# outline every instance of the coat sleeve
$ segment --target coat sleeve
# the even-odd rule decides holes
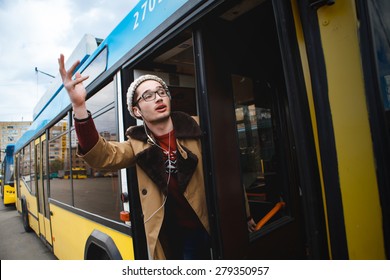
[[[88,110],[88,118],[81,120],[74,118],[75,122],[74,121],[75,127],[79,145],[78,143],[79,152],[84,154],[91,150],[96,143],[97,143],[99,139],[99,135],[92,117],[91,118],[91,114]]]
[[[121,142],[109,141],[105,140],[103,137],[99,136],[99,140],[87,153],[83,154],[78,150],[76,155],[78,156],[86,161],[91,167],[101,169],[105,169],[116,170],[129,167],[135,164],[135,154],[130,141]]]

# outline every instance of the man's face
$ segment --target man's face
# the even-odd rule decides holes
[[[136,116],[142,116],[143,120],[148,123],[158,122],[166,120],[170,116],[171,106],[170,100],[164,89],[162,85],[156,81],[152,80],[147,80],[140,84],[137,89],[135,95],[135,100],[141,99],[137,102],[138,108],[137,106],[133,107]],[[153,95],[155,93],[155,99],[150,101],[145,101],[141,96]],[[165,96],[161,97],[157,92],[161,92],[165,92]]]

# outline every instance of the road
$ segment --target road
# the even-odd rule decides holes
[[[15,206],[5,206],[0,199],[0,260],[55,260],[57,259],[51,251],[44,244],[34,232],[25,232],[23,227],[21,215],[16,210]]]

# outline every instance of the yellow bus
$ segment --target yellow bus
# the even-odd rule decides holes
[[[212,238],[212,257],[218,259],[387,259],[390,255],[390,44],[389,0],[186,0],[168,1],[147,0],[139,2],[102,42],[87,34],[68,61],[66,69],[77,59],[81,61],[80,72],[87,76],[87,102],[99,133],[107,140],[125,141],[125,130],[138,122],[127,113],[126,92],[131,82],[142,73],[155,73],[167,81],[172,95],[172,109],[198,117],[203,134],[202,147],[207,201]],[[116,171],[113,176],[103,176],[107,171],[94,170],[75,156],[77,141],[72,118],[72,107],[59,77],[36,107],[32,126],[15,145],[17,208],[22,216],[26,230],[34,230],[59,259],[149,259],[147,248],[136,169],[132,167]],[[63,180],[53,174],[85,165],[87,178]],[[246,203],[259,226],[257,231],[248,234],[245,211]]]
[[[87,177],[86,169],[85,168],[75,167],[76,168],[72,168],[72,170],[67,170],[64,172],[63,179],[67,179],[71,178],[76,179],[86,179]]]

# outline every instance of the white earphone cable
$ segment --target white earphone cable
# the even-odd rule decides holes
[[[165,152],[167,153],[168,167],[168,177],[166,185],[167,189],[168,189],[171,176],[171,166],[170,153],[171,143],[170,141],[171,133],[169,133],[168,144],[168,150],[166,150],[156,143],[156,141],[148,134],[147,129],[144,122],[144,124],[143,124],[145,132],[148,138],[148,142],[151,144],[155,145]],[[164,199],[162,205],[149,216],[144,222],[145,225],[158,211],[159,211],[163,208],[166,202],[168,196],[167,195],[165,196],[164,194]]]

